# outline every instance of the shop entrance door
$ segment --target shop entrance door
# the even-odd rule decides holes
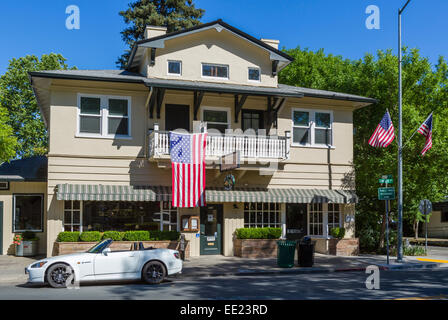
[[[222,254],[222,230],[223,208],[223,204],[214,204],[201,207],[200,212],[200,254],[205,255]]]
[[[286,204],[286,238],[290,240],[298,240],[307,234],[307,204]]]

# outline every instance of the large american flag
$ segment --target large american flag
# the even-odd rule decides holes
[[[390,115],[387,110],[381,121],[374,132],[370,138],[368,142],[370,146],[377,147],[386,147],[393,141],[395,136],[394,131],[394,127]]]
[[[205,163],[206,133],[188,134],[170,132],[170,152],[172,168],[172,205],[175,207],[188,207],[205,206]]]
[[[433,118],[432,115],[432,111],[431,113],[428,117],[419,128],[418,132],[426,137],[426,139],[424,147],[420,154],[424,155],[432,146],[432,122]]]

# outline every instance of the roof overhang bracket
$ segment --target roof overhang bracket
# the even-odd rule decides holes
[[[235,95],[235,123],[238,123],[239,115],[240,112],[243,107],[244,104],[248,96],[249,95],[242,95],[240,99],[238,95]]]
[[[197,120],[197,114],[201,105],[203,99],[204,93],[203,91],[194,91],[194,120]]]
[[[277,76],[278,73],[277,69],[278,71],[279,60],[276,60],[272,61],[272,76]]]

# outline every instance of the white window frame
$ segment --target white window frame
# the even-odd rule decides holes
[[[291,142],[291,146],[298,147],[306,147],[325,148],[329,147],[333,149],[335,148],[333,144],[334,138],[334,129],[333,122],[334,124],[333,110],[308,109],[300,108],[291,108],[291,131],[292,135]],[[330,141],[329,145],[323,144],[315,144],[315,135],[316,123],[315,119],[316,113],[325,113],[330,114],[330,126],[329,130],[331,131],[330,136]],[[294,142],[293,138],[294,128],[309,128],[309,141],[307,144],[303,144],[296,142]],[[294,125],[294,112],[296,111],[309,112],[309,126]]]
[[[229,65],[213,63],[208,63],[202,62],[201,65],[200,73],[202,78],[210,79],[225,80],[229,80],[230,76],[230,70]],[[223,67],[227,68],[227,77],[208,76],[204,75],[203,72],[203,67],[206,66],[210,66]]]
[[[326,233],[326,213],[328,208],[325,203],[321,203],[322,207],[322,211],[312,210],[313,202],[312,204],[308,204],[307,213],[307,229],[308,227],[307,234],[309,235],[316,238],[324,238],[327,236]],[[322,221],[321,223],[317,222],[316,224],[313,220],[313,225],[318,225],[322,224],[322,234],[320,235],[311,233],[312,228],[311,227],[311,215],[315,213],[317,214],[321,213],[322,215]],[[320,203],[314,203],[317,205]]]
[[[129,96],[102,95],[92,94],[78,93],[77,96],[77,126],[76,137],[85,138],[117,139],[132,139],[131,112],[131,97]],[[92,133],[84,133],[80,132],[80,122],[81,116],[92,116],[99,117],[95,115],[81,115],[81,97],[94,98],[100,98],[100,134]],[[128,118],[128,135],[110,134],[108,132],[108,118]],[[115,116],[109,115],[108,100],[111,99],[128,100],[128,115],[124,117],[120,116]]]
[[[260,83],[261,81],[261,69],[258,67],[248,67],[248,72],[247,77],[248,75],[248,80],[249,82],[253,82]],[[249,73],[251,69],[258,70],[259,74],[259,78],[258,80],[254,80],[249,78]]]
[[[182,74],[182,61],[180,60],[167,60],[167,75],[176,76],[181,76]],[[172,63],[179,63],[180,67],[180,73],[176,74],[178,73],[170,73],[169,70],[169,64]]]
[[[164,225],[168,225],[168,231],[180,231],[179,216],[179,212],[178,207],[173,207],[171,201],[160,201],[160,206],[161,210],[160,214],[161,214],[159,223],[160,227],[160,231],[163,231],[164,227]],[[172,215],[175,214],[176,216],[176,223],[171,223],[171,215]],[[164,210],[164,202],[168,203],[168,208]],[[168,222],[163,218],[166,213],[168,216]],[[155,218],[154,221],[156,220]]]
[[[44,231],[44,217],[45,211],[44,213],[45,207],[45,201],[44,194],[38,193],[34,194],[30,193],[25,194],[15,193],[17,194],[13,194],[13,207],[12,205],[13,211],[13,218],[12,225],[13,233],[17,233],[29,231],[30,232],[40,233]],[[16,198],[17,196],[22,197],[39,196],[41,199],[41,229],[24,230],[16,229],[16,223],[15,225],[16,217]]]
[[[243,205],[243,222],[245,228],[261,228],[265,227],[282,228],[282,203],[274,203],[274,208],[272,211],[270,208],[271,203],[267,203],[268,205],[268,209],[264,209],[264,202],[248,202],[249,206],[249,209],[244,209],[245,202]],[[257,222],[257,213],[261,211],[262,215],[261,222]],[[246,223],[244,220],[244,214],[247,212],[249,216],[249,222]],[[275,222],[271,223],[270,218],[273,213],[276,218]],[[255,216],[255,222],[253,223],[250,222],[252,212]],[[264,224],[264,217],[266,213],[268,217],[268,222]],[[261,203],[261,210],[258,210],[256,206]],[[251,204],[253,203],[255,205],[255,209],[251,209]],[[257,226],[261,224],[261,227]],[[278,210],[277,208],[278,205]]]
[[[63,220],[63,231],[72,231],[73,233],[73,227],[74,225],[79,226],[79,232],[83,232],[83,202],[82,200],[64,200],[64,205],[63,214],[64,219]],[[80,215],[80,220],[79,225],[77,224],[73,224],[73,213],[74,211],[79,211]],[[70,223],[66,223],[65,218],[65,213],[66,211],[70,211],[71,215],[71,219]],[[77,209],[73,209],[73,203],[74,201],[78,201],[80,203],[80,207],[79,210]],[[65,209],[65,202],[71,202],[71,209]],[[70,225],[70,230],[66,230],[66,225]]]
[[[226,107],[216,107],[208,106],[205,106],[201,107],[201,121],[205,122],[204,117],[204,111],[223,111],[227,112],[227,123],[221,122],[208,122],[207,120],[207,123],[213,124],[217,124],[221,125],[223,124],[227,124],[227,129],[230,129],[231,127],[231,115],[230,108]]]

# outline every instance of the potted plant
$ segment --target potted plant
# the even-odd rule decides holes
[[[34,256],[37,254],[38,244],[38,240],[39,240],[35,233],[26,231],[22,234],[16,234],[13,239],[13,243],[15,244],[15,255],[18,256]]]

